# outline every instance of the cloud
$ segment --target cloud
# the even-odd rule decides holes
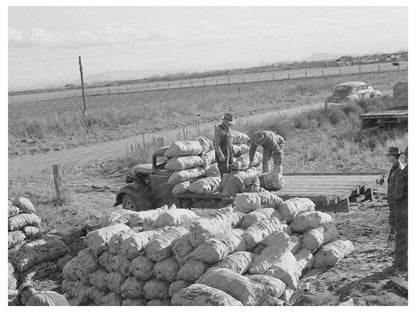
[[[15,44],[19,44],[24,40],[24,36],[22,32],[18,30],[11,28],[9,28],[8,31],[8,37],[9,43]]]
[[[218,44],[223,42],[234,41],[249,40],[259,38],[267,38],[279,36],[280,32],[275,30],[266,23],[258,20],[250,21],[243,21],[231,24],[227,23],[213,23],[202,19],[190,26],[162,26],[146,30],[140,30],[133,26],[124,26],[114,27],[108,26],[101,30],[93,33],[86,30],[81,30],[69,34],[65,34],[58,32],[51,32],[39,27],[33,28],[25,33],[17,29],[9,28],[9,47],[18,49],[29,48],[43,48],[48,49],[65,48],[76,49],[86,47],[102,46],[106,45],[139,43],[144,45],[163,44],[166,46],[172,46],[184,48],[205,46]]]
[[[12,28],[8,29],[9,35],[8,42],[10,48],[77,48],[117,44],[136,42],[171,42],[179,38],[180,34],[176,28],[170,27],[160,27],[152,29],[148,31],[142,31],[132,26],[112,27],[108,26],[99,32],[94,33],[84,30],[69,34],[63,34],[59,32],[49,32],[41,28],[33,28],[26,33]]]

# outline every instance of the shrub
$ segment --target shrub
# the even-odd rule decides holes
[[[294,127],[298,129],[308,129],[315,128],[317,125],[317,121],[313,119],[308,118],[308,116],[304,114],[302,114],[294,116],[293,121]]]
[[[338,107],[330,107],[329,110],[327,117],[329,121],[332,125],[336,125],[340,123],[341,121],[345,119],[346,114],[343,111],[343,110]]]
[[[379,97],[367,99],[359,100],[358,105],[365,111],[363,112],[368,112],[380,110],[392,107],[393,105],[392,97],[390,96],[383,96]]]
[[[344,105],[341,108],[343,112],[347,115],[353,114],[358,115],[364,112],[363,108],[361,106],[355,103],[349,103]]]

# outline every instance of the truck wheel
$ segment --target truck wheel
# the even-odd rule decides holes
[[[136,201],[132,196],[128,194],[124,194],[122,198],[122,208],[127,210],[138,211],[139,211],[139,207],[137,202]]]

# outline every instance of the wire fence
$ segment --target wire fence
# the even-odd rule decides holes
[[[280,70],[240,75],[225,75],[203,78],[187,79],[142,83],[132,84],[117,86],[104,86],[92,88],[87,88],[85,91],[86,96],[94,96],[138,92],[189,88],[200,87],[215,86],[261,82],[278,81],[294,79],[318,77],[326,77],[339,75],[360,74],[381,72],[404,71],[408,70],[408,62],[403,62],[396,66],[390,63],[367,64],[337,67],[317,68]],[[81,89],[74,90],[70,89],[52,92],[36,94],[29,94],[9,96],[9,103],[15,102],[55,99],[69,97],[81,97]]]

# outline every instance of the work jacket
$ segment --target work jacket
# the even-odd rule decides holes
[[[225,162],[226,161],[232,162],[233,152],[233,141],[231,135],[230,129],[225,127],[223,124],[221,124],[215,128],[214,136],[213,140],[213,144],[217,161],[218,161],[219,155],[223,154],[225,158]]]
[[[259,142],[255,140],[252,140],[250,149],[249,153],[250,161],[253,161],[255,153],[257,149],[257,146],[260,145],[265,149],[272,150],[270,151],[275,151],[282,150],[285,142],[284,138],[277,134],[271,131],[262,131],[263,136],[264,134],[264,139]]]
[[[405,207],[407,211],[408,199],[408,166],[406,165],[397,176],[397,183],[395,191],[396,191],[396,195],[395,197],[396,201],[396,205],[399,206],[399,212],[401,207]]]
[[[403,168],[403,164],[398,161],[394,163],[391,169],[388,177],[387,198],[388,202],[394,205],[395,204],[395,200],[397,183],[397,179],[398,175]]]

